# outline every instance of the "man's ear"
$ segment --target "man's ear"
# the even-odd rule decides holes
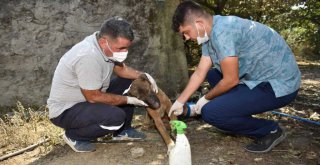
[[[196,18],[194,21],[194,22],[204,26],[205,22],[204,23],[204,19],[200,18]]]
[[[151,84],[147,76],[145,75],[147,74],[141,74],[139,77],[140,79],[146,81]]]

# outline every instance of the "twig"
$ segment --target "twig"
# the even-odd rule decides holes
[[[26,151],[30,150],[44,143],[49,141],[51,139],[47,138],[45,139],[43,139],[34,144],[20,150],[16,151],[12,153],[10,153],[6,155],[0,157],[0,161],[2,161],[11,157],[25,152]]]

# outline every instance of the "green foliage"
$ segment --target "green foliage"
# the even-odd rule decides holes
[[[314,60],[320,60],[320,1],[316,0],[300,1],[302,0],[275,0],[271,1],[267,0],[195,0],[200,4],[210,13],[225,15],[235,15],[244,18],[254,20],[267,25],[279,32],[285,39],[297,56],[312,56]],[[185,45],[189,66],[194,66],[198,63],[201,52],[201,48],[195,44],[186,43]],[[200,53],[196,55],[192,53]]]
[[[188,68],[189,68],[193,67],[197,65],[200,59],[201,55],[201,46],[200,46],[195,42],[189,41],[187,41],[184,43],[186,55],[188,63]]]

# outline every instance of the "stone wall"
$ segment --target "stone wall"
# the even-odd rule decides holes
[[[117,0],[119,1],[100,0],[0,0],[0,91],[1,95],[0,100],[0,106],[13,105],[18,100],[28,104],[39,105],[45,104],[48,97],[53,73],[58,62],[61,56],[75,44],[82,40],[85,36],[89,35],[98,30],[102,22],[110,17],[118,15],[128,20],[134,28],[135,38],[134,42],[130,49],[126,63],[132,67],[149,73],[155,77],[160,87],[173,99],[184,87],[188,78],[186,60],[181,39],[170,29],[172,13],[180,0]]]

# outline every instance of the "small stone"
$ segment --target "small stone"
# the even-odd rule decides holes
[[[219,162],[224,162],[225,161],[224,158],[220,157],[218,158]]]
[[[235,155],[236,153],[232,151],[228,151],[227,154],[230,155]]]
[[[318,157],[316,152],[312,151],[311,151],[307,153],[306,158],[308,159],[312,159],[310,160],[315,159]]]
[[[211,159],[213,163],[215,163],[219,162],[219,160],[215,158],[213,158]]]
[[[132,148],[130,149],[131,155],[133,158],[137,158],[143,156],[145,152],[146,151],[142,148]]]
[[[255,158],[254,161],[258,162],[264,160],[261,158]]]

